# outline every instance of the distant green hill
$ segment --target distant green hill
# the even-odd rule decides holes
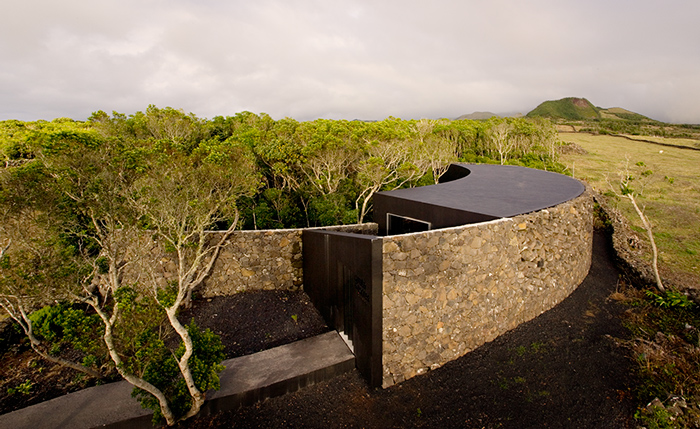
[[[569,97],[563,99],[551,101],[546,101],[542,103],[526,115],[528,117],[545,117],[554,119],[573,120],[607,119],[637,121],[652,121],[650,118],[622,108],[616,107],[606,109],[594,106],[591,102],[584,98]]]
[[[546,101],[542,103],[526,115],[526,117],[544,117],[556,119],[577,120],[598,119],[602,117],[599,111],[594,105],[584,98],[569,97],[560,100],[550,101]]]
[[[613,108],[605,109],[598,108],[602,118],[605,119],[619,119],[635,121],[653,121],[653,120],[643,115],[618,107]]]
[[[474,113],[462,115],[456,119],[459,120],[463,119],[476,120],[487,120],[491,118],[492,117],[498,117],[500,116],[496,114],[491,112],[472,112]]]

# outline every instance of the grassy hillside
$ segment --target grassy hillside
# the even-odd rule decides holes
[[[562,155],[562,161],[574,176],[587,181],[602,194],[607,193],[639,233],[640,239],[647,240],[642,225],[628,200],[617,200],[610,195],[610,183],[614,183],[621,166],[629,159],[629,166],[637,173],[651,171],[648,176],[633,185],[643,191],[638,203],[643,206],[654,227],[654,234],[660,253],[660,268],[663,276],[674,278],[688,286],[700,287],[700,177],[697,172],[700,161],[700,151],[662,146],[647,142],[630,140],[622,137],[576,133],[564,133],[559,135],[562,141],[576,143],[588,153]],[[655,138],[660,142],[687,146],[687,141]]]
[[[595,107],[591,102],[584,98],[569,97],[563,99],[551,101],[546,101],[542,103],[526,115],[528,117],[545,117],[556,120],[572,121],[609,120],[641,122],[656,122],[645,116],[620,107],[606,108]]]
[[[546,101],[542,103],[526,115],[528,117],[545,117],[554,119],[577,120],[582,120],[599,119],[601,116],[597,108],[585,98],[568,97],[560,100],[550,101]]]
[[[607,109],[597,108],[602,119],[613,119],[633,121],[652,121],[651,119],[645,116],[619,107],[617,107]]]

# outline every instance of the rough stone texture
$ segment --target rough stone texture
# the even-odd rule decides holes
[[[548,310],[568,296],[584,279],[590,269],[593,234],[593,192],[589,188],[578,198],[551,208],[516,217],[458,227],[383,238],[383,386],[386,387],[437,367],[464,354]]]
[[[246,290],[288,289],[293,290],[301,288],[303,279],[302,242],[301,237],[303,229],[283,229],[281,230],[236,231],[222,250],[209,278],[205,280],[203,288],[198,293],[204,297],[230,295]],[[377,223],[325,227],[321,229],[375,235],[377,231]]]
[[[650,246],[640,239],[636,233],[631,229],[629,222],[620,212],[620,211],[607,202],[605,198],[596,195],[596,200],[607,217],[613,230],[612,237],[612,242],[616,257],[616,261],[621,267],[627,276],[637,284],[641,284],[656,287],[656,280],[651,265],[643,261],[643,253],[651,253]],[[665,283],[668,279],[662,279]]]
[[[209,276],[195,292],[200,297],[228,296],[246,290],[296,290],[303,287],[302,235],[303,229],[281,229],[277,230],[235,231],[222,249]],[[167,253],[155,242],[145,235],[141,239],[131,238],[132,245],[145,247],[144,252],[153,256],[146,259],[133,258],[137,262],[126,267],[122,280],[123,284],[135,283],[150,275],[163,287],[169,282],[177,281],[177,267],[175,255]],[[376,235],[379,226],[374,223],[333,226],[313,229],[322,229],[362,234]],[[223,232],[219,231],[210,231],[209,243],[218,242]]]

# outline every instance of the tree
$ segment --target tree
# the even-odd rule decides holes
[[[506,121],[500,120],[492,124],[486,133],[486,137],[490,147],[498,153],[500,164],[504,165],[507,160],[510,153],[515,149],[517,141],[511,137],[512,126]]]
[[[50,352],[51,347],[44,342],[39,334],[32,312],[57,300],[67,299],[65,284],[74,284],[84,274],[79,267],[66,260],[66,256],[70,252],[49,227],[51,215],[61,208],[56,195],[36,189],[46,181],[45,171],[39,162],[31,162],[20,166],[0,171],[0,241],[3,245],[0,251],[0,306],[21,328],[28,339],[33,350],[44,359],[99,378],[104,377],[104,373],[92,365],[70,360]],[[82,351],[88,354],[95,352],[95,348],[85,346],[86,342],[81,342]],[[80,322],[75,318],[81,311],[72,309],[73,321]]]
[[[178,320],[178,310],[189,301],[193,292],[210,273],[221,249],[236,227],[238,219],[237,198],[254,193],[258,185],[252,153],[243,145],[214,139],[187,144],[172,138],[159,139],[134,132],[122,134],[131,127],[123,116],[108,117],[99,113],[93,117],[100,122],[100,133],[58,132],[37,148],[37,162],[45,171],[44,178],[36,183],[39,194],[60,196],[59,210],[48,211],[45,225],[53,227],[65,249],[63,265],[76,266],[76,274],[57,286],[58,296],[89,304],[104,325],[102,340],[115,369],[136,388],[144,404],[155,408],[155,417],[162,416],[169,425],[196,414],[204,401],[204,391],[218,386],[219,363],[223,357],[218,337],[193,325],[185,326]],[[172,261],[176,267],[173,281],[158,269],[158,256]],[[178,335],[180,346],[173,350],[165,344],[170,331]],[[223,223],[227,230],[217,235],[207,231]],[[12,248],[5,245],[2,256],[5,261]],[[43,285],[33,282],[41,290]]]
[[[271,186],[282,189],[295,190],[301,187],[298,166],[304,161],[301,152],[301,146],[296,136],[296,130],[299,124],[295,119],[285,118],[275,122],[269,131],[257,143],[253,149],[260,163],[266,167],[272,180]]]
[[[441,120],[436,123],[433,133],[441,139],[448,141],[450,146],[455,148],[457,157],[460,158],[467,152],[476,152],[478,133],[477,131],[480,123],[470,120],[457,120],[453,121]]]
[[[444,133],[444,127],[442,135],[434,132],[440,123],[437,121],[422,119],[415,124],[415,128],[419,137],[415,158],[417,159],[415,163],[422,170],[431,171],[433,178],[435,184],[439,183],[439,179],[449,167],[450,164],[457,161],[457,146],[459,139],[452,133]]]
[[[299,167],[310,183],[318,193],[325,196],[337,192],[342,181],[348,178],[352,168],[359,157],[359,153],[345,122],[340,121],[316,120],[317,121],[302,123],[297,129],[298,140],[302,142],[301,152],[304,158]]]
[[[364,156],[358,164],[357,181],[359,192],[355,204],[358,214],[358,222],[363,224],[365,216],[369,213],[370,203],[373,195],[380,190],[390,190],[399,188],[413,180],[419,179],[422,175],[418,167],[412,162],[415,148],[409,136],[409,131],[401,121],[391,117],[383,121],[375,123],[369,136],[364,136],[365,144]]]
[[[618,183],[614,187],[606,177],[606,179],[613,192],[619,197],[625,198],[631,202],[645,229],[652,248],[652,267],[657,287],[663,293],[665,289],[658,270],[658,251],[653,234],[651,222],[644,212],[644,209],[639,207],[637,200],[638,196],[642,195],[644,186],[643,179],[654,173],[650,170],[644,170],[635,178],[630,170],[629,161],[628,157],[618,172]],[[641,189],[634,190],[632,182],[636,179],[640,184]],[[645,167],[644,162],[639,162],[635,165],[639,167]]]
[[[557,162],[558,158],[558,154],[557,149],[559,145],[558,133],[556,129],[548,119],[539,117],[534,119],[534,124],[536,127],[535,138],[542,152],[543,157],[548,157],[550,162]]]
[[[37,333],[33,311],[45,305],[49,305],[54,300],[62,298],[58,284],[69,276],[74,275],[74,267],[67,266],[56,246],[40,242],[40,239],[24,239],[20,236],[8,240],[0,252],[0,308],[18,324],[28,339],[31,347],[37,354],[46,360],[101,379],[106,375],[98,369],[80,362],[67,359],[51,352],[51,348]],[[25,238],[28,231],[28,219],[24,216],[21,228]],[[9,224],[8,219],[3,219],[5,227]],[[76,325],[72,329],[80,329]]]
[[[176,282],[164,285],[161,277],[151,270],[148,284],[158,305],[163,308],[170,324],[181,339],[185,349],[176,362],[192,399],[192,405],[181,419],[189,418],[197,413],[204,402],[204,389],[196,383],[189,361],[196,349],[190,330],[179,321],[177,311],[191,299],[192,293],[210,273],[222,248],[238,224],[239,214],[236,202],[240,197],[254,193],[258,185],[252,154],[243,146],[213,141],[202,142],[189,157],[173,146],[156,147],[151,154],[152,159],[143,175],[134,182],[128,201],[140,218],[144,219],[157,238],[173,257],[177,270]],[[228,222],[228,228],[217,238],[206,232],[220,222]]]
[[[176,421],[165,394],[141,375],[130,370],[126,350],[120,350],[120,343],[130,343],[128,337],[144,334],[121,329],[122,324],[129,322],[129,317],[125,317],[126,290],[122,283],[126,269],[135,263],[146,251],[139,237],[136,213],[125,202],[125,197],[143,165],[131,147],[123,147],[117,139],[100,140],[89,136],[61,133],[52,136],[48,143],[37,152],[53,181],[54,188],[66,197],[67,210],[53,221],[60,229],[59,233],[75,244],[71,257],[72,263],[89,270],[89,275],[82,276],[78,281],[62,284],[62,294],[75,300],[89,304],[99,317],[104,326],[102,338],[115,368],[122,377],[136,387],[148,392],[158,399],[161,413],[169,425]],[[154,326],[140,327],[146,331],[154,331]]]

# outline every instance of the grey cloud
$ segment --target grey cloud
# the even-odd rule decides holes
[[[601,107],[622,106],[659,119],[700,123],[700,86],[696,82],[700,65],[700,28],[693,22],[700,11],[700,4],[692,0],[660,3],[652,0],[629,2],[589,1],[439,1],[430,3],[415,1],[257,1],[143,1],[42,1],[12,2],[0,31],[0,119],[15,118],[28,120],[66,116],[83,119],[97,109],[130,113],[152,104],[177,107],[208,118],[248,110],[304,120],[317,118],[452,117],[478,110],[527,112],[543,100],[582,95]]]

